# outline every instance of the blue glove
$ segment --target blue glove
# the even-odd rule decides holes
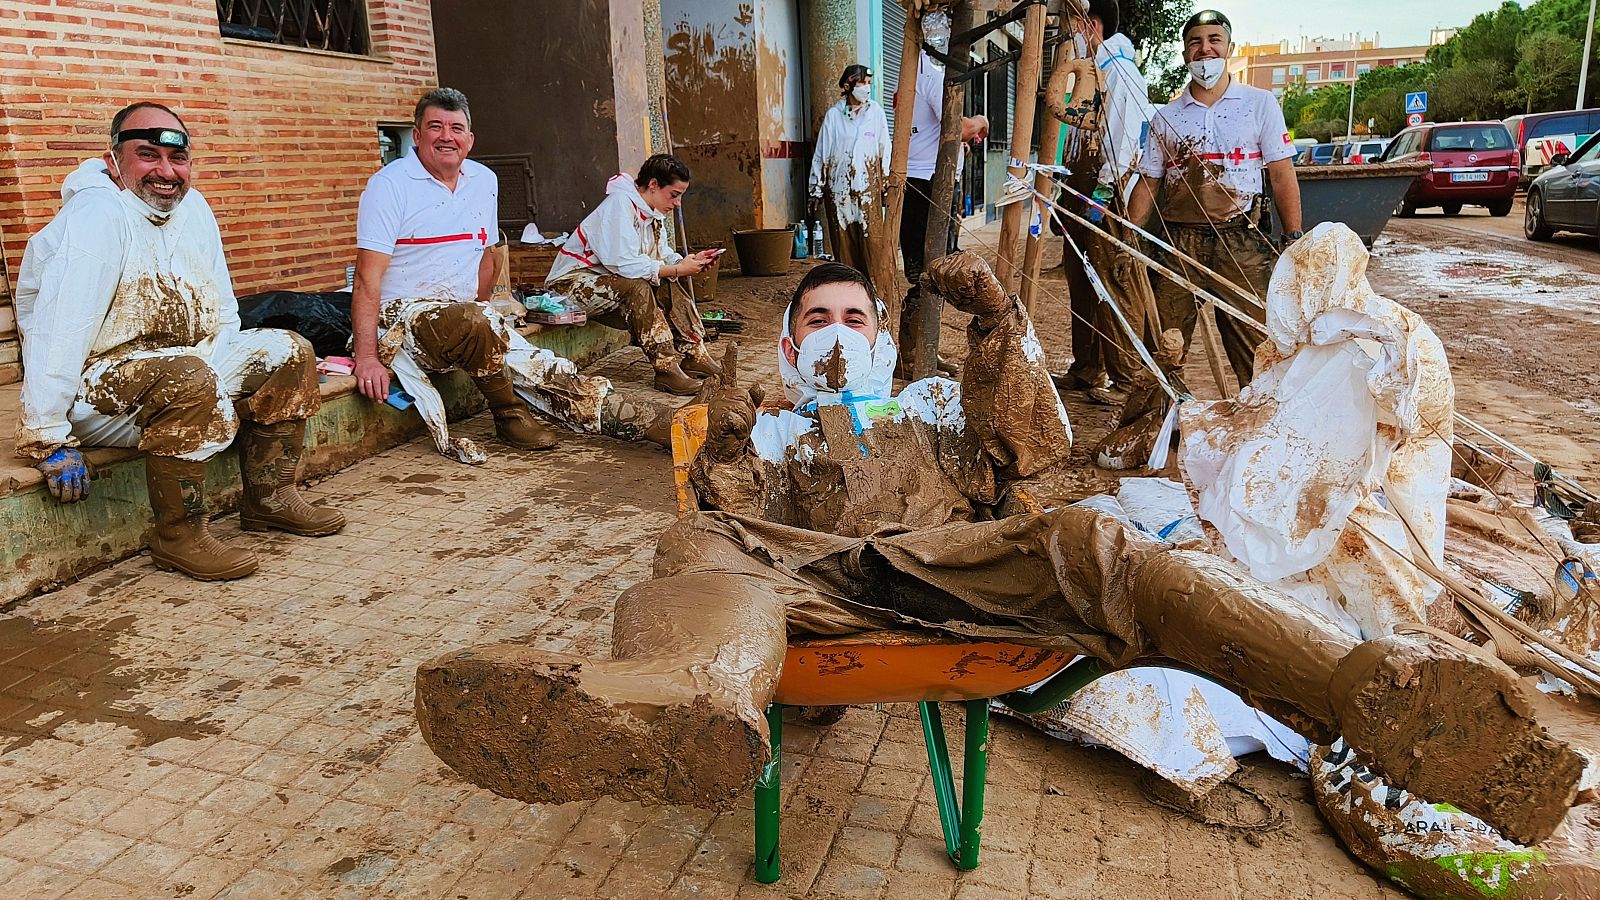
[[[89,493],[90,474],[87,462],[81,452],[72,448],[60,448],[35,466],[45,477],[50,494],[59,502],[70,503],[84,499]]]

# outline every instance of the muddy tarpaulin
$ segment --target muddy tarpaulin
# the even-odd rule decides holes
[[[912,626],[969,638],[1003,640],[1094,656],[1116,667],[1167,658],[1208,673],[1303,732],[1326,734],[1334,721],[1327,688],[1330,673],[1355,643],[1286,597],[1209,554],[1177,550],[1143,536],[1114,517],[1089,508],[1073,507],[992,522],[958,523],[906,532],[883,531],[864,538],[841,537],[724,513],[702,512],[681,519],[661,538],[656,561],[657,577],[729,571],[766,582],[788,598],[790,629],[802,633],[837,634],[876,628]]]
[[[1373,292],[1365,276],[1368,254],[1360,239],[1345,226],[1329,223],[1294,244],[1279,260],[1267,299],[1267,340],[1257,351],[1257,376],[1236,398],[1213,403],[1185,403],[1180,409],[1184,437],[1181,460],[1186,477],[1199,492],[1198,513],[1219,531],[1230,555],[1268,584],[1308,573],[1359,623],[1366,638],[1390,633],[1397,624],[1420,621],[1439,587],[1409,562],[1418,555],[1442,565],[1454,391],[1442,343],[1418,315]]]
[[[310,341],[318,357],[346,355],[352,333],[351,308],[351,292],[308,293],[289,291],[271,291],[238,298],[241,329],[278,328],[296,332]]]

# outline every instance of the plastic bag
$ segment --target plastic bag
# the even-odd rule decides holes
[[[290,291],[272,291],[240,297],[238,303],[242,328],[280,328],[298,333],[311,343],[318,357],[342,355],[348,350],[352,333],[351,310],[351,292],[306,293]]]

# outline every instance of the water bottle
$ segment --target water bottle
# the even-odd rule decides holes
[[[807,236],[803,221],[795,225],[793,229],[794,240],[793,253],[793,258],[798,259],[804,259],[808,258]]]
[[[824,234],[823,227],[820,221],[813,221],[811,224],[811,234],[810,245],[814,256],[820,257],[824,255]]]

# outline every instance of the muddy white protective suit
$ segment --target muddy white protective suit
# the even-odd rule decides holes
[[[20,271],[15,305],[23,346],[22,416],[17,435],[17,455],[37,461],[62,446],[131,446],[178,459],[204,462],[231,444],[240,424],[233,404],[249,380],[254,393],[245,406],[264,424],[309,417],[320,407],[313,350],[299,335],[276,329],[242,330],[216,219],[201,193],[191,188],[170,215],[162,215],[111,181],[102,159],[87,160],[64,180],[62,211],[29,242]],[[190,365],[178,359],[196,360],[215,376],[215,388],[181,420],[146,415],[134,385],[155,376],[138,377],[136,371]]]
[[[820,353],[801,344],[796,374],[843,401],[817,405],[815,427],[762,425],[755,398],[727,383],[710,404],[707,439],[690,472],[703,508],[680,519],[659,541],[652,579],[626,590],[617,602],[611,659],[592,659],[509,642],[450,653],[419,666],[416,703],[422,734],[437,754],[466,778],[510,797],[555,803],[600,796],[718,806],[738,801],[769,756],[764,711],[774,696],[790,633],[825,635],[905,628],[1022,643],[1093,656],[1114,667],[1169,660],[1205,673],[1302,731],[1320,736],[1338,733],[1415,786],[1525,835],[1547,835],[1569,808],[1583,767],[1578,753],[1546,733],[1514,672],[1493,658],[1416,639],[1389,638],[1364,644],[1211,554],[1175,549],[1090,506],[1049,507],[1066,489],[1050,477],[1068,457],[1071,436],[1025,313],[976,255],[958,252],[931,265],[924,284],[974,316],[959,395],[937,383],[890,402],[845,396],[874,393],[872,373],[887,361],[851,350],[842,334]],[[758,425],[771,437],[794,435],[775,464],[753,434]],[[1394,727],[1394,723],[1440,723],[1437,733]],[[1456,753],[1449,761],[1428,756],[1442,741]]]
[[[253,554],[221,544],[206,530],[205,463],[240,435],[241,525],[246,530],[277,529],[308,536],[332,534],[345,525],[340,513],[310,505],[295,489],[307,420],[321,407],[314,351],[302,336],[278,329],[242,329],[216,220],[201,193],[191,189],[170,213],[156,210],[112,182],[101,159],[87,160],[64,181],[62,211],[29,242],[19,277],[16,307],[23,346],[24,382],[16,453],[37,463],[66,446],[136,446],[147,452],[146,477],[156,525],[149,542],[154,563],[207,581],[250,575],[258,564]]]
[[[551,290],[576,302],[591,319],[629,332],[633,343],[645,353],[659,374],[677,378],[684,363],[690,363],[690,371],[714,372],[705,348],[704,331],[697,308],[678,279],[660,279],[660,269],[684,260],[668,239],[667,215],[648,205],[631,176],[619,173],[606,183],[606,198],[587,216],[563,246],[545,282]]]
[[[831,197],[839,227],[865,223],[862,207],[869,199],[879,199],[875,191],[879,175],[886,169],[891,149],[889,126],[882,106],[869,98],[853,108],[844,98],[826,111],[817,139],[808,180],[809,195],[816,198]]]
[[[846,99],[842,99],[826,112],[818,136],[808,179],[808,194],[823,204],[829,244],[837,261],[870,273],[868,233],[882,226],[884,178],[890,159],[890,132],[883,107],[870,99],[853,108]]]

